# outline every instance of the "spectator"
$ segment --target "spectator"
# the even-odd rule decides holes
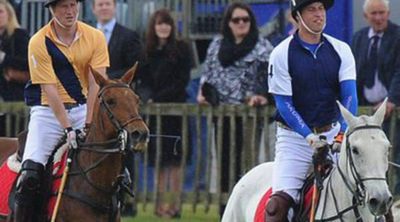
[[[190,78],[191,62],[191,53],[187,44],[182,41],[176,39],[176,30],[175,23],[168,10],[164,9],[159,9],[151,17],[149,23],[146,36],[145,53],[145,61],[143,64],[138,77],[141,88],[148,88],[148,94],[143,100],[148,103],[185,103],[187,96],[186,91],[186,87]],[[162,138],[161,159],[157,188],[160,197],[156,204],[155,214],[160,217],[164,217],[168,218],[180,216],[180,207],[177,201],[167,204],[165,200],[165,194],[168,190],[175,194],[180,192],[180,175],[182,172],[180,165],[183,157],[181,139],[176,144],[176,139],[170,138]],[[161,131],[163,135],[174,136],[178,138],[182,136],[182,121],[181,117],[166,116],[161,118],[161,123],[162,127]],[[150,140],[149,151],[150,165],[154,165],[156,153],[156,139]],[[156,132],[156,126],[155,117],[150,120],[150,129],[153,133]]]
[[[339,100],[354,115],[357,111],[356,77],[354,57],[349,46],[345,43],[325,34],[324,30],[326,23],[326,12],[334,5],[334,0],[293,0],[291,6],[292,15],[298,25],[298,30],[278,45],[271,54],[268,78],[269,90],[275,98],[277,110],[276,118],[278,127],[276,135],[276,141],[273,179],[272,184],[273,193],[266,207],[265,221],[292,221],[288,216],[288,210],[300,201],[300,192],[309,170],[312,165],[312,158],[314,151],[332,143],[334,149],[339,149],[342,138],[347,126],[340,114],[335,100]]]
[[[226,9],[222,23],[221,35],[217,36],[210,44],[202,72],[202,76],[200,82],[200,88],[197,99],[200,104],[205,104],[210,103],[215,104],[219,103],[228,104],[247,104],[251,106],[268,105],[266,80],[269,55],[273,47],[268,41],[260,36],[257,26],[254,14],[248,5],[241,3],[233,3]],[[223,137],[222,154],[221,192],[225,193],[229,192],[229,181],[230,151],[230,122],[229,118],[225,118],[223,124]],[[236,182],[240,177],[241,168],[240,170],[243,131],[241,119],[236,117],[236,139],[235,144],[236,160],[235,173],[234,177]],[[220,205],[220,215],[221,217],[225,208],[225,204]],[[213,99],[207,94],[217,94]]]
[[[25,30],[21,29],[16,17],[15,11],[14,10],[10,3],[5,0],[0,0],[0,69],[2,74],[0,74],[0,99],[6,102],[15,101],[23,101],[23,92],[25,84],[29,78],[27,55],[28,53],[28,47],[29,35]],[[0,115],[0,136],[6,136],[5,116]],[[14,124],[11,125],[14,127],[16,123],[14,118],[10,119]],[[20,127],[23,128],[23,121],[21,121]],[[11,136],[15,136],[12,133]],[[12,130],[14,133],[15,129]]]
[[[110,57],[110,66],[107,70],[107,73],[111,79],[119,78],[139,60],[140,54],[142,51],[142,44],[137,33],[117,23],[115,15],[116,11],[116,0],[93,0],[92,9],[97,21],[97,28],[103,31],[108,44],[108,49]]]
[[[52,20],[38,31],[30,40],[28,48],[29,67],[31,80],[27,85],[25,93],[25,102],[31,107],[27,138],[19,178],[16,186],[15,205],[15,221],[27,221],[23,219],[28,217],[32,221],[42,221],[43,206],[45,201],[40,194],[43,189],[43,178],[46,164],[56,145],[64,135],[71,146],[76,146],[76,138],[75,129],[80,129],[91,123],[95,101],[99,87],[96,83],[91,72],[90,67],[106,77],[105,71],[109,64],[106,40],[101,32],[78,20],[80,6],[79,2],[84,0],[47,0],[44,5],[52,13]]]
[[[16,17],[13,7],[5,0],[0,0],[0,67],[3,74],[0,78],[0,94],[4,101],[24,101],[23,93],[25,84],[29,80],[28,63],[28,50],[29,34],[23,29],[21,29]]]
[[[390,119],[394,110],[400,103],[400,31],[399,26],[393,23],[389,19],[390,8],[389,10],[389,0],[365,0],[363,8],[364,10],[364,16],[369,26],[362,29],[354,34],[352,45],[352,49],[354,53],[356,61],[358,94],[360,99],[360,105],[369,106],[373,106],[376,110],[387,96],[388,98],[386,113],[386,119],[383,124],[383,128],[388,135],[389,131]],[[395,154],[393,157],[395,162],[400,162],[400,130],[396,130],[395,141],[390,141],[397,145],[394,149]],[[400,171],[396,170],[398,178],[396,184],[395,194],[400,195]],[[397,120],[397,127],[400,127],[400,122]]]

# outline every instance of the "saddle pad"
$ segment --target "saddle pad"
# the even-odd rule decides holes
[[[0,168],[0,176],[1,174],[0,181],[0,215],[3,216],[7,216],[10,212],[9,205],[8,207],[8,202],[9,194],[14,183],[18,175],[18,173],[13,172],[9,167],[6,160]]]
[[[265,222],[265,209],[268,202],[272,193],[272,188],[269,188],[265,194],[263,196],[258,204],[255,215],[254,220],[254,222]]]

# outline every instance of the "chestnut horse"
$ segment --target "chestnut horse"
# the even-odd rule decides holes
[[[93,120],[85,140],[73,154],[67,179],[57,214],[56,221],[71,222],[88,221],[120,221],[119,209],[116,196],[119,183],[122,177],[124,159],[127,149],[134,151],[143,151],[147,146],[149,131],[146,125],[139,114],[139,98],[129,86],[135,74],[137,64],[133,68],[126,72],[122,78],[118,80],[108,80],[94,70],[92,70],[93,75],[100,88],[94,107]]]

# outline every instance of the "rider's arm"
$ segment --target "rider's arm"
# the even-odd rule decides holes
[[[353,115],[357,115],[358,101],[356,89],[356,81],[354,80],[346,80],[341,82],[340,83],[340,91],[341,97],[340,101],[342,105],[350,111]],[[342,116],[340,116],[339,121],[341,125],[341,129],[340,130],[341,132],[345,132],[347,125]]]
[[[277,108],[280,114],[290,128],[304,137],[306,137],[310,134],[312,133],[312,132],[308,126],[307,126],[302,118],[293,105],[292,96],[274,95],[274,96],[276,103]]]
[[[346,43],[341,43],[340,50],[338,54],[341,59],[341,65],[339,71],[339,77],[340,97],[340,101],[344,107],[348,109],[353,115],[357,115],[357,109],[358,101],[357,97],[356,80],[356,72],[355,61],[354,57],[350,48]],[[339,121],[341,123],[341,127],[340,132],[345,132],[347,125],[344,120],[342,116],[340,116]]]
[[[51,108],[53,111],[57,119],[60,123],[63,128],[67,128],[72,126],[68,118],[62,101],[58,93],[57,88],[55,84],[41,84],[41,88],[42,90],[46,95],[48,99],[48,103]]]
[[[96,46],[90,61],[89,64],[90,67],[95,70],[99,73],[106,79],[108,79],[106,72],[106,67],[109,67],[109,56],[107,47],[107,43],[104,34],[100,31],[96,30],[95,41],[93,44]],[[94,102],[95,102],[99,87],[95,81],[94,76],[89,69],[88,78],[88,85],[87,106],[86,123],[91,123],[92,119]]]
[[[99,90],[99,87],[95,81],[95,80],[92,73],[90,71],[88,78],[88,83],[89,81],[88,87],[87,106],[86,123],[91,123],[92,120],[94,103],[96,99],[97,94]],[[94,69],[99,73],[103,75],[102,76],[106,79],[107,79],[106,72],[106,68],[96,68],[98,69]]]

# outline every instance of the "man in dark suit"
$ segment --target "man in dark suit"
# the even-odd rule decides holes
[[[142,44],[140,40],[139,35],[135,32],[117,23],[115,15],[116,11],[116,0],[93,0],[92,10],[97,20],[97,28],[103,31],[107,40],[110,59],[110,66],[107,70],[107,73],[111,79],[120,78],[127,70],[133,66],[136,61],[139,61],[142,50]]]
[[[388,17],[390,13],[388,0],[365,0],[364,7],[364,16],[369,25],[355,33],[352,44],[352,48],[356,61],[357,74],[358,96],[360,105],[374,106],[376,109],[381,104],[385,97],[389,99],[387,104],[386,119],[384,123],[384,128],[387,133],[389,132],[389,118],[396,107],[400,105],[400,30],[399,26],[391,22]],[[393,149],[396,152],[394,157],[395,161],[399,162],[400,145]],[[395,193],[400,194],[400,184],[398,181]],[[400,130],[397,130],[395,138],[400,138]],[[400,127],[398,123],[396,127]]]

